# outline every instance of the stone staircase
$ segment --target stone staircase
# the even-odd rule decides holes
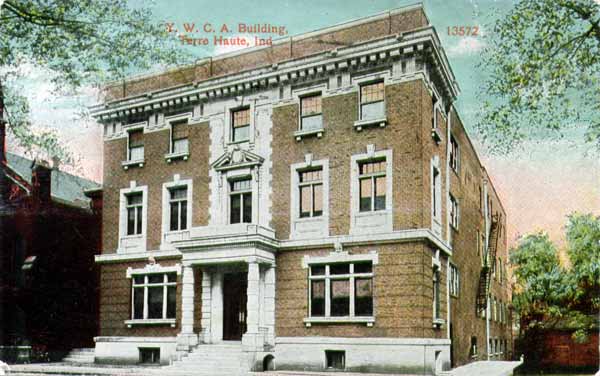
[[[68,353],[66,357],[62,359],[62,362],[70,363],[74,363],[89,364],[94,363],[95,359],[95,348],[76,348],[78,349],[73,349]]]
[[[198,346],[191,352],[180,360],[175,361],[165,369],[183,372],[199,376],[234,376],[247,375],[248,369],[240,341],[239,342],[225,342],[216,344],[203,344]]]

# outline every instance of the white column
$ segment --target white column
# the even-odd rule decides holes
[[[275,335],[275,291],[276,281],[275,266],[271,265],[265,272],[265,282],[264,305],[264,315],[265,325],[268,329],[268,333],[267,335],[266,342],[271,345],[274,345]]]
[[[189,351],[191,347],[198,344],[198,336],[193,332],[194,318],[194,271],[192,266],[188,265],[183,267],[182,294],[181,332],[177,337],[177,349],[183,351]]]
[[[246,309],[247,313],[246,320],[247,331],[242,338],[242,343],[245,351],[256,351],[264,346],[264,338],[259,332],[260,308],[259,296],[260,298],[259,286],[260,280],[259,265],[256,260],[250,260],[248,263],[247,283],[247,305]]]
[[[201,328],[202,342],[207,343],[211,343],[211,330],[212,308],[211,278],[211,274],[208,270],[204,269],[202,271],[202,293],[201,298],[202,302],[201,309],[202,316],[201,317]]]

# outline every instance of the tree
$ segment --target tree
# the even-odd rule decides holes
[[[600,4],[594,0],[521,0],[505,15],[498,18],[489,34],[487,46],[484,50],[480,66],[488,76],[481,86],[482,96],[487,99],[484,103],[476,127],[492,151],[508,152],[525,140],[534,140],[541,137],[556,136],[562,137],[574,127],[585,129],[585,139],[600,148],[600,36]]]
[[[49,132],[38,133],[32,132],[32,125],[29,119],[30,109],[26,99],[20,93],[17,83],[20,76],[19,67],[26,63],[46,69],[51,72],[52,81],[59,91],[73,91],[88,85],[97,85],[110,80],[115,80],[137,71],[145,70],[157,65],[172,65],[178,63],[187,63],[191,56],[180,49],[173,38],[169,38],[166,27],[153,19],[150,7],[134,7],[125,0],[5,0],[0,9],[0,79],[5,99],[6,112],[9,128],[21,145],[29,149],[37,147],[51,154],[68,157],[56,136]]]

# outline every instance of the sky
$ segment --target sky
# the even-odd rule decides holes
[[[501,198],[507,212],[509,244],[514,244],[519,235],[544,230],[560,245],[564,244],[563,229],[567,215],[574,211],[600,213],[600,168],[598,155],[582,142],[582,133],[575,130],[562,140],[541,140],[525,143],[519,150],[504,156],[490,155],[482,145],[473,128],[479,110],[478,89],[483,76],[477,65],[495,17],[499,17],[511,7],[513,1],[501,0],[429,0],[423,2],[427,14],[438,33],[462,92],[455,105]],[[279,0],[258,1],[224,0],[218,2],[203,0],[156,0],[153,6],[157,21],[165,21],[177,24],[209,22],[214,25],[244,23],[248,24],[267,23],[285,27],[290,35],[300,34],[342,22],[375,14],[415,3],[415,1],[381,0],[309,0],[301,1]],[[50,72],[26,64],[23,68],[27,78],[20,82],[30,101],[31,108],[36,108],[32,118],[39,128],[53,129],[78,161],[72,172],[101,182],[102,170],[102,150],[101,129],[93,120],[81,119],[77,114],[82,105],[90,105],[97,102],[97,94],[92,88],[85,88],[76,96],[56,96],[48,79]],[[461,37],[448,35],[448,26],[478,26],[480,37]],[[211,44],[205,47],[187,47],[198,58],[229,51],[229,48],[216,48]],[[19,152],[18,146],[9,142],[8,149]],[[240,35],[251,40],[251,34]]]

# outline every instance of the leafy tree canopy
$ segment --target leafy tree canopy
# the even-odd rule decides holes
[[[68,156],[53,133],[33,133],[29,117],[30,109],[25,98],[21,94],[16,83],[20,77],[19,66],[30,64],[52,71],[51,80],[59,90],[76,90],[88,85],[95,85],[111,80],[119,79],[128,74],[156,66],[180,64],[190,62],[191,56],[180,49],[174,39],[169,37],[163,23],[156,22],[149,7],[135,7],[125,0],[5,0],[0,9],[0,78],[5,98],[6,112],[10,129],[21,145],[29,149],[37,147],[52,155]]]
[[[480,67],[488,75],[481,88],[482,96],[486,99],[476,126],[491,150],[500,153],[508,152],[524,141],[551,136],[563,136],[573,129],[585,128],[586,140],[593,143],[600,149],[600,61],[600,4],[594,0],[519,0],[507,14],[498,18],[488,37],[487,46],[484,50]]]

